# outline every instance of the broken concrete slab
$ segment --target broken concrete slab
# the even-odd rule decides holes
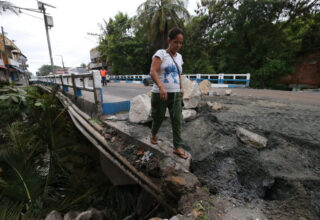
[[[183,120],[188,121],[189,121],[195,118],[197,114],[198,113],[194,110],[192,109],[188,109],[186,110],[182,110],[182,112]]]
[[[189,172],[189,173],[182,172],[178,175],[171,175],[166,177],[164,185],[165,183],[166,188],[176,195],[180,195],[180,196],[189,192],[193,192],[197,189],[195,188],[200,185],[200,184],[196,176]]]
[[[222,105],[221,104],[217,102],[213,102],[213,103],[208,101],[207,104],[207,105],[211,107],[212,110],[217,111],[223,109]]]
[[[124,121],[104,121],[104,123],[110,127],[114,128],[117,130],[122,132],[122,134],[128,136],[126,137],[134,138],[136,142],[139,146],[143,146],[145,149],[160,155],[170,156],[174,161],[175,165],[175,169],[181,170],[185,172],[189,172],[189,167],[190,169],[192,157],[190,153],[185,151],[188,155],[188,158],[186,159],[181,158],[174,154],[173,153],[173,148],[168,145],[167,142],[161,140],[162,138],[160,134],[158,137],[158,144],[154,145],[150,143],[150,128],[142,125],[136,124],[131,124]]]
[[[231,96],[232,92],[232,90],[228,89],[226,90],[225,91],[225,95],[227,96]]]
[[[63,219],[60,212],[59,212],[55,210],[52,211],[46,216],[45,220],[63,220]]]
[[[208,95],[211,89],[211,82],[208,80],[204,80],[200,83],[200,87],[201,95]]]
[[[218,89],[214,88],[211,88],[209,92],[209,96],[220,96],[220,92],[216,90]]]
[[[200,96],[196,96],[186,99],[184,99],[184,109],[192,109],[197,108],[200,102],[201,98]]]
[[[239,137],[241,141],[250,146],[254,147],[258,149],[264,148],[268,145],[267,144],[268,139],[262,136],[245,129],[241,127],[239,127],[236,129],[236,133],[238,137]]]
[[[145,123],[152,120],[151,117],[151,101],[150,97],[146,94],[142,94],[137,96],[136,96],[130,100],[130,106],[129,117],[129,121],[133,123]]]
[[[197,107],[199,102],[200,102],[200,97],[201,93],[199,85],[198,86],[197,82],[189,80],[187,77],[183,76],[181,77],[182,81],[182,85],[184,92],[183,101],[184,99],[184,108],[187,109],[191,108],[195,108]]]

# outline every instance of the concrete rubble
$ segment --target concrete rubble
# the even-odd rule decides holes
[[[202,82],[201,80],[200,87],[201,95],[209,95],[209,93],[211,89],[211,82],[208,80],[203,80]]]
[[[90,208],[89,210],[81,212],[77,211],[70,211],[63,215],[57,211],[55,210],[51,211],[46,217],[45,220],[104,220],[106,219],[104,214],[103,212],[93,208]]]
[[[150,97],[146,94],[142,94],[135,97],[130,100],[130,106],[129,117],[129,121],[133,123],[145,123],[152,120],[151,117],[151,101]]]
[[[246,144],[250,145],[251,146],[259,149],[264,148],[268,145],[267,144],[268,139],[262,136],[247,130],[241,127],[239,127],[236,129],[236,133],[240,140]]]
[[[231,96],[232,94],[232,90],[228,89],[226,90],[225,91],[225,95],[227,96]]]
[[[211,107],[212,110],[217,111],[223,109],[223,107],[220,103],[216,102],[212,102],[214,103],[208,101],[207,104],[210,108]]]
[[[75,211],[71,211],[67,212],[64,216],[63,220],[75,220],[80,213],[81,212]]]
[[[191,109],[186,109],[188,110],[183,109],[182,112],[183,120],[187,121],[190,120],[194,119],[196,117],[197,113],[195,110]]]
[[[60,212],[59,212],[55,210],[52,211],[46,216],[45,220],[63,220],[63,219]]]
[[[182,81],[182,85],[184,92],[183,100],[184,102],[184,108],[187,109],[192,109],[197,107],[201,99],[200,95],[201,95],[200,87],[196,81],[192,81],[187,78],[188,77],[182,76],[181,77]]]

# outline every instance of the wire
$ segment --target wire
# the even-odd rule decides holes
[[[40,20],[44,20],[43,19],[35,16],[21,11],[21,13],[32,17]]]
[[[16,6],[11,6],[12,8],[16,8],[20,10],[25,10],[34,12],[39,13],[43,13],[38,9],[24,8]]]

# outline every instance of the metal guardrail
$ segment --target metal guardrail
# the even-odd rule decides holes
[[[55,76],[51,75],[47,76],[38,76],[37,78],[29,80],[29,82],[34,83],[42,84],[48,86],[58,85],[60,89],[64,91],[64,92],[68,92],[70,87],[73,89],[75,100],[82,95],[82,90],[86,91],[93,92],[94,96],[94,101],[97,114],[114,114],[118,112],[124,111],[128,111],[130,108],[130,101],[112,102],[103,102],[103,93],[100,74],[99,70],[93,70],[89,73],[77,74],[61,74]]]
[[[99,115],[103,110],[102,106],[103,102],[103,94],[102,89],[100,71],[94,70],[89,73],[77,74],[68,74],[40,76],[29,80],[30,83],[34,83],[43,84],[49,86],[58,85],[59,89],[61,89],[65,92],[68,92],[70,87],[73,89],[75,100],[82,95],[82,90],[86,91],[93,92],[94,96],[94,101],[96,105],[96,110]],[[89,84],[89,80],[92,80],[91,87]]]

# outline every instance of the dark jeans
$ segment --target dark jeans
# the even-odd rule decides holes
[[[152,134],[156,135],[157,134],[162,123],[165,117],[166,109],[168,108],[169,110],[172,128],[173,138],[173,143],[175,148],[178,148],[183,146],[181,135],[182,110],[182,105],[181,107],[182,99],[181,92],[176,92],[178,93],[168,93],[168,98],[165,102],[160,99],[160,94],[158,93],[152,93],[151,99],[152,113],[153,122],[152,123]]]
[[[104,86],[106,83],[106,77],[102,77],[102,85]]]

